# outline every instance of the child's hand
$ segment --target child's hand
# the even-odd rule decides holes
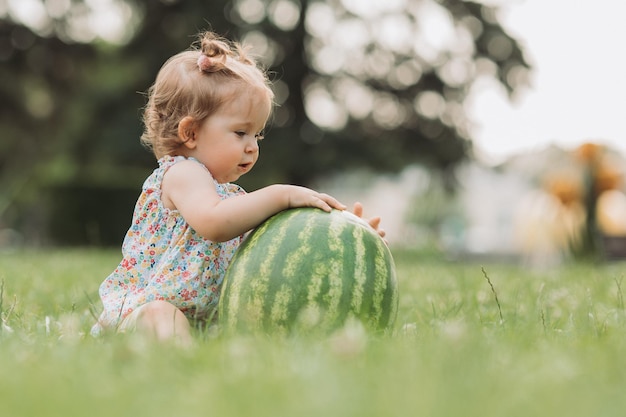
[[[289,185],[287,189],[288,205],[289,208],[304,207],[313,207],[321,209],[329,213],[332,209],[345,210],[346,206],[328,194],[316,192],[316,191],[303,187]]]
[[[378,233],[380,237],[384,239],[386,233],[383,229],[378,226],[380,226],[381,218],[377,216],[370,219],[369,220],[365,219],[370,226]],[[357,216],[362,218],[363,212],[363,207],[360,202],[356,202],[353,207],[353,213]]]

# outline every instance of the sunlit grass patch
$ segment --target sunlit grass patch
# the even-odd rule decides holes
[[[0,254],[0,318],[0,416],[136,415],[307,416],[392,416],[399,415],[528,416],[621,416],[626,408],[626,320],[622,284],[626,269],[624,263],[570,265],[537,272],[513,265],[456,263],[399,251],[395,253],[400,286],[400,309],[393,335],[370,335],[355,322],[325,338],[223,335],[213,329],[196,333],[196,344],[188,350],[152,343],[138,335],[108,335],[95,339],[87,334],[100,308],[96,288],[120,260],[117,251],[68,250],[62,251]]]

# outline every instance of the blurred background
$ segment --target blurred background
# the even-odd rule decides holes
[[[588,13],[596,1],[555,2],[559,7],[541,5],[541,0],[476,2],[456,0],[230,0],[226,1],[140,0],[0,0],[0,248],[59,245],[120,246],[142,183],[156,165],[154,157],[139,144],[141,111],[146,92],[166,58],[189,47],[202,29],[210,29],[248,45],[270,73],[279,105],[261,147],[261,157],[253,173],[239,181],[249,191],[277,181],[311,186],[336,195],[347,204],[362,200],[368,215],[381,215],[391,245],[441,253],[458,258],[489,256],[544,265],[578,257],[619,258],[626,252],[626,196],[624,192],[624,130],[609,138],[606,130],[582,132],[528,129],[529,119],[520,113],[525,108],[538,109],[533,93],[549,90],[550,83],[536,74],[550,74],[536,57],[552,56],[568,64],[551,75],[558,81],[588,60],[599,71],[559,92],[565,101],[614,111],[618,105],[581,96],[589,90],[621,100],[624,82],[599,70],[622,49],[586,60],[581,48],[558,49],[569,39],[561,33],[552,45],[546,36],[574,12],[603,28],[607,22]],[[582,118],[549,102],[552,112],[540,110],[541,116],[566,126]],[[588,51],[599,51],[607,39],[596,40],[588,29]],[[575,19],[571,29],[587,26]],[[542,56],[540,45],[553,47]],[[603,88],[580,89],[589,83]]]

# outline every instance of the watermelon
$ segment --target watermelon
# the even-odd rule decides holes
[[[218,310],[220,327],[226,331],[241,330],[282,333],[331,331],[340,327],[347,321],[357,319],[368,329],[381,332],[392,327],[397,314],[398,300],[398,288],[393,258],[385,242],[370,225],[350,212],[334,210],[329,213],[315,208],[298,208],[283,211],[268,219],[252,232],[236,251],[225,274]]]

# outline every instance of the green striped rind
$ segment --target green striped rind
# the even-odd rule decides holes
[[[225,277],[219,309],[221,326],[227,329],[269,330],[277,332],[330,330],[339,326],[350,317],[357,317],[370,329],[383,330],[392,326],[397,315],[398,295],[395,269],[390,251],[375,231],[359,218],[346,212],[333,211],[329,214],[317,209],[294,209],[279,213],[264,223],[251,234],[234,255]]]
[[[246,316],[240,318],[240,314],[222,315],[225,319],[221,321],[230,329],[237,327],[237,320],[241,318],[246,325],[255,326],[260,325],[264,314],[263,309],[263,298],[267,292],[269,281],[273,274],[272,263],[282,242],[286,237],[288,222],[284,222],[278,227],[272,227],[272,233],[267,233],[267,229],[273,225],[269,222],[265,222],[249,235],[237,251],[229,266],[223,285],[219,309],[225,308],[229,311],[238,311],[242,308]],[[251,293],[256,294],[254,298],[250,297]],[[242,295],[248,298],[241,299]],[[249,287],[241,288],[247,284]],[[257,246],[260,250],[254,250]]]

